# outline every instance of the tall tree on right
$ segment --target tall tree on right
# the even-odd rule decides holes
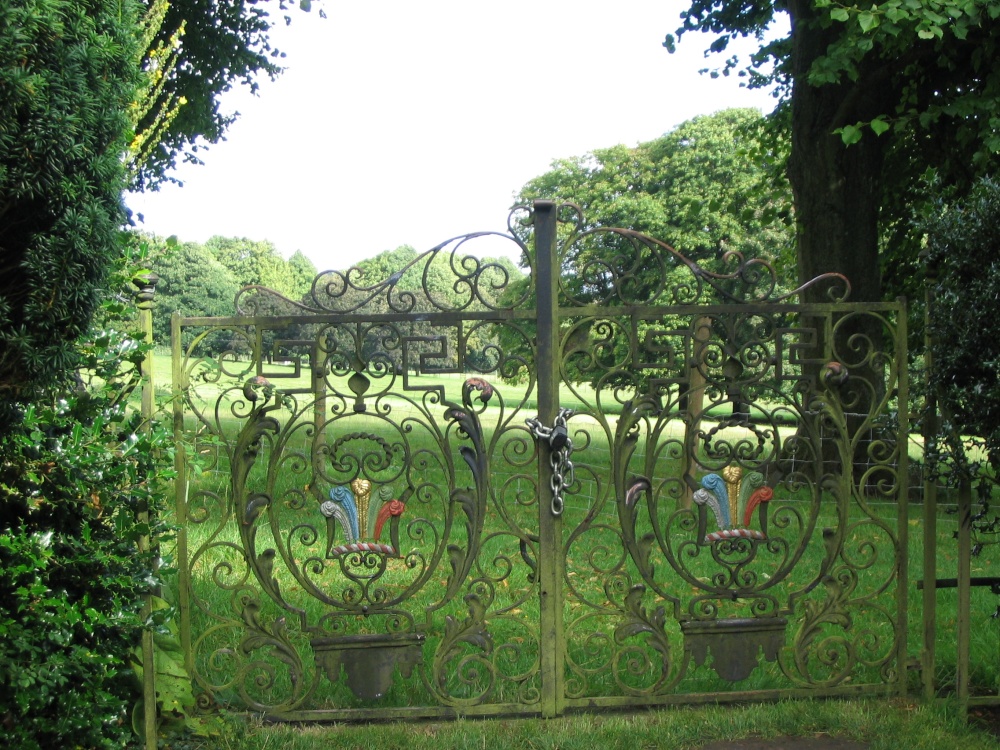
[[[881,300],[880,241],[885,231],[907,211],[919,175],[932,168],[942,184],[963,190],[972,185],[975,176],[995,169],[1000,148],[1000,25],[999,0],[888,0],[884,2],[841,3],[830,0],[692,0],[675,38],[698,30],[716,35],[708,51],[724,53],[733,37],[755,37],[761,44],[744,66],[735,56],[727,59],[720,72],[746,75],[750,87],[775,87],[783,102],[772,117],[775,126],[790,133],[791,146],[788,169],[796,210],[798,275],[801,282],[831,270],[848,276],[854,288],[852,298],[859,301]],[[774,26],[783,13],[790,21],[788,34],[775,38]],[[674,49],[675,35],[667,35],[665,47]]]

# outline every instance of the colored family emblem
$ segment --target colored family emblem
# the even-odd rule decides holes
[[[765,485],[764,476],[759,472],[749,472],[745,476],[741,467],[729,466],[723,470],[722,475],[711,473],[702,478],[700,488],[693,493],[693,500],[698,507],[699,521],[699,537],[705,544],[733,539],[746,539],[762,541],[767,539],[767,503],[773,498],[773,489]],[[713,510],[718,530],[707,534],[707,507]],[[750,528],[754,513],[759,508],[759,530]]]
[[[394,557],[398,556],[398,520],[405,510],[405,503],[392,498],[393,491],[391,486],[383,486],[373,492],[371,481],[356,479],[348,486],[333,487],[329,492],[330,499],[321,503],[320,511],[327,520],[327,557],[331,558],[350,553],[361,552],[375,552]],[[387,520],[393,527],[390,536],[393,541],[389,544],[379,543]],[[344,543],[335,545],[337,523],[343,529]]]

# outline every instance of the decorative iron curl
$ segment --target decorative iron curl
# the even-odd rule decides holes
[[[851,285],[844,275],[836,273],[823,274],[784,294],[778,294],[778,273],[769,261],[759,258],[746,258],[738,251],[729,251],[722,256],[723,265],[735,265],[735,270],[728,272],[715,272],[707,269],[666,243],[635,230],[612,227],[599,227],[583,230],[582,211],[574,204],[563,204],[577,213],[576,228],[563,247],[564,263],[572,263],[575,256],[573,250],[590,238],[612,235],[626,240],[629,254],[623,248],[617,253],[584,258],[581,265],[575,270],[578,277],[595,282],[600,279],[605,289],[585,298],[563,290],[574,304],[606,303],[616,298],[624,304],[641,303],[665,295],[670,304],[694,304],[705,302],[706,291],[711,290],[718,300],[743,304],[778,303],[801,297],[806,290],[826,284],[824,295],[829,302],[845,302],[850,295]],[[689,281],[670,280],[669,270],[673,268],[686,268],[690,273]],[[649,289],[639,279],[639,274],[655,279],[654,288]],[[735,294],[726,287],[735,282],[743,289],[743,295]],[[659,271],[650,277],[650,268]],[[635,295],[629,291],[633,286]]]
[[[348,313],[379,307],[390,313],[404,314],[417,311],[424,304],[439,311],[457,312],[475,305],[492,310],[513,309],[523,304],[528,294],[528,290],[518,299],[499,305],[494,301],[511,280],[508,270],[498,263],[486,262],[467,252],[468,243],[486,237],[496,237],[516,244],[525,262],[530,261],[526,246],[512,229],[510,234],[492,231],[472,232],[447,239],[422,253],[384,279],[367,280],[363,269],[353,267],[345,271],[329,270],[320,273],[313,279],[307,299],[302,302],[292,300],[272,289],[257,284],[243,288],[236,294],[235,307],[238,315],[254,316],[266,313],[268,298],[284,307],[308,313]],[[432,290],[431,277],[432,267],[439,258],[444,260],[439,267],[448,271],[452,277],[450,287],[461,298],[457,302],[438,297]],[[421,289],[400,289],[399,283],[409,271],[419,274]],[[508,218],[508,226],[512,228],[512,219]]]
[[[393,450],[391,444],[379,435],[372,433],[353,432],[338,438],[329,449],[331,461],[336,469],[343,472],[358,471],[364,469],[375,471],[386,468],[391,465],[393,458]],[[341,448],[354,441],[375,443],[382,451],[367,451],[360,457],[354,454],[338,456]]]

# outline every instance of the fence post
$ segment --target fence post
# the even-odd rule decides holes
[[[908,334],[906,298],[898,297],[899,308],[894,351],[898,369],[897,388],[898,409],[896,430],[899,437],[897,511],[897,526],[899,538],[900,557],[897,564],[900,578],[899,591],[897,598],[897,614],[901,629],[899,635],[899,648],[897,661],[900,666],[898,676],[899,695],[906,698],[908,691],[908,673],[911,662],[909,655],[909,565],[909,473],[910,469],[909,452],[909,439],[911,424],[908,359],[907,350]]]
[[[971,615],[971,526],[972,490],[970,478],[963,473],[959,482],[958,505],[958,555],[957,588],[958,599],[956,673],[958,703],[960,716],[964,719],[967,715],[969,698]]]
[[[705,353],[711,338],[711,317],[700,315],[695,318],[690,361],[686,363],[687,391],[681,396],[680,407],[684,414],[683,423],[684,427],[683,450],[680,473],[684,480],[683,494],[680,500],[680,507],[687,509],[692,507],[693,491],[690,484],[695,481],[696,470],[700,469],[692,445],[696,439],[704,405],[706,381],[704,370]]]
[[[175,468],[174,490],[176,538],[176,549],[178,589],[178,615],[181,646],[185,669],[189,675],[194,673],[191,628],[190,598],[191,584],[189,566],[187,531],[188,519],[187,501],[188,459],[184,442],[184,400],[182,396],[188,384],[183,358],[184,350],[182,344],[180,312],[174,311],[171,316],[170,327],[172,382],[171,390]]]
[[[550,445],[542,439],[538,442],[539,566],[540,599],[541,711],[545,718],[561,715],[564,705],[564,654],[562,525],[561,518],[551,512],[552,491],[551,484]],[[559,263],[557,245],[558,203],[538,200],[533,205],[534,239],[535,247],[537,338],[536,365],[538,374],[537,399],[540,422],[546,425],[553,425],[559,406],[560,368],[558,303]]]
[[[925,700],[931,700],[935,697],[936,641],[936,588],[937,566],[936,544],[937,496],[937,445],[938,423],[936,394],[930,381],[933,364],[931,325],[931,312],[935,303],[934,286],[937,277],[936,268],[925,255],[924,377],[925,383],[925,400],[922,424],[924,442],[923,463],[923,649],[921,669]]]
[[[143,429],[150,429],[155,407],[155,403],[152,342],[153,338],[152,318],[155,287],[160,279],[156,274],[150,273],[134,278],[133,283],[137,288],[136,296],[140,329],[146,344],[150,345],[141,367],[142,386],[141,395],[141,413],[143,420]],[[143,630],[141,644],[143,679],[144,742],[146,750],[157,750],[157,705],[155,683],[155,666],[153,632],[148,627]],[[145,592],[142,613],[143,618],[148,621],[152,614],[154,591]],[[138,508],[138,522],[149,527],[152,520],[149,505],[144,504]],[[139,553],[146,553],[150,551],[154,543],[149,534],[140,536],[138,543]]]

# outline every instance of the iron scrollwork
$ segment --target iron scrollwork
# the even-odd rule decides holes
[[[190,666],[204,706],[233,702],[285,718],[386,715],[411,704],[444,714],[543,711],[542,707],[662,703],[683,692],[723,693],[755,674],[778,688],[833,692],[857,685],[880,689],[899,678],[905,616],[894,593],[905,581],[905,520],[888,516],[883,505],[905,490],[905,414],[900,307],[851,306],[846,279],[832,274],[791,290],[769,262],[732,253],[702,264],[637,231],[588,227],[576,207],[563,205],[553,272],[556,358],[539,362],[533,227],[521,208],[512,213],[504,240],[521,254],[528,275],[518,280],[510,265],[463,254],[490,233],[463,235],[413,257],[385,278],[369,279],[358,269],[320,274],[304,300],[289,300],[258,286],[241,291],[233,318],[192,321],[178,363],[178,425],[194,481],[178,490],[184,608]],[[563,408],[552,426],[525,418],[539,408],[538,381],[559,375]],[[538,461],[550,459],[552,507],[539,506]],[[797,300],[805,288],[825,287],[827,303],[812,307]],[[556,570],[561,587],[553,605],[541,594]],[[559,623],[560,643],[545,641],[541,619]],[[565,658],[561,664],[545,662],[552,649]]]

